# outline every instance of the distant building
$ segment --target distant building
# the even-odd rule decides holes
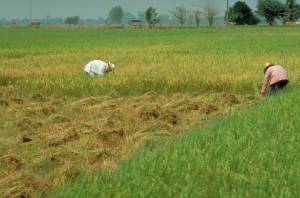
[[[40,27],[41,23],[40,21],[36,20],[32,21],[31,21],[29,25],[29,27]]]
[[[132,19],[129,24],[130,25],[136,27],[141,27],[143,25],[143,21],[138,19]]]
[[[19,23],[15,22],[10,23],[12,24],[7,24],[10,25],[12,27],[19,27],[20,26]]]
[[[288,25],[300,25],[300,21],[289,21],[284,24]]]

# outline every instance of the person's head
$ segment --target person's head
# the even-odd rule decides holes
[[[109,61],[108,66],[106,70],[106,72],[111,72],[115,69],[115,65],[113,64]]]
[[[273,66],[274,66],[274,64],[269,62],[265,64],[264,68],[264,72],[265,74],[268,69],[269,68]]]

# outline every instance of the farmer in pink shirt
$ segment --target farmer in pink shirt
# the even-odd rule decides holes
[[[280,65],[276,65],[269,63],[268,62],[265,66],[264,71],[264,80],[261,91],[261,94],[265,95],[269,86],[270,86],[269,94],[270,96],[274,94],[279,90],[283,89],[288,83],[289,82],[288,77],[288,72]]]

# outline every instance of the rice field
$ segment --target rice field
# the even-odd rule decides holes
[[[241,93],[256,93],[261,80],[261,67],[267,61],[278,62],[286,66],[293,74],[297,74],[296,66],[299,62],[298,56],[299,50],[297,42],[299,27],[289,28],[274,27],[270,28],[190,29],[135,30],[81,29],[1,29],[1,84],[13,83],[17,88],[18,94],[29,94],[35,92],[60,96],[66,95],[79,96],[103,94],[115,91],[119,94],[139,94],[151,90],[161,93],[168,93],[200,91],[218,91],[222,90],[235,91]],[[83,67],[89,60],[97,58],[114,62],[117,66],[116,73],[105,79],[92,80],[83,77]],[[299,75],[293,75],[293,81],[297,81]]]
[[[65,29],[43,28],[39,29],[19,28],[0,28],[0,193],[5,197],[43,197],[65,185],[73,182],[88,170],[93,174],[103,170],[116,171],[121,163],[130,159],[142,149],[146,150],[179,138],[193,129],[206,128],[218,122],[213,118],[241,111],[262,102],[263,98],[258,94],[263,75],[262,70],[265,62],[272,62],[284,65],[290,72],[291,88],[298,84],[300,77],[298,67],[300,60],[298,44],[300,40],[300,27],[239,27],[235,28],[164,29]],[[93,59],[111,60],[116,66],[116,70],[104,78],[90,78],[83,73],[84,65]],[[100,192],[94,191],[96,196]]]

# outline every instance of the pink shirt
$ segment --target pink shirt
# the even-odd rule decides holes
[[[288,72],[280,65],[275,65],[270,67],[269,67],[265,73],[264,81],[263,83],[261,92],[264,93],[265,93],[269,85],[275,84],[276,83],[282,80],[288,80]]]

